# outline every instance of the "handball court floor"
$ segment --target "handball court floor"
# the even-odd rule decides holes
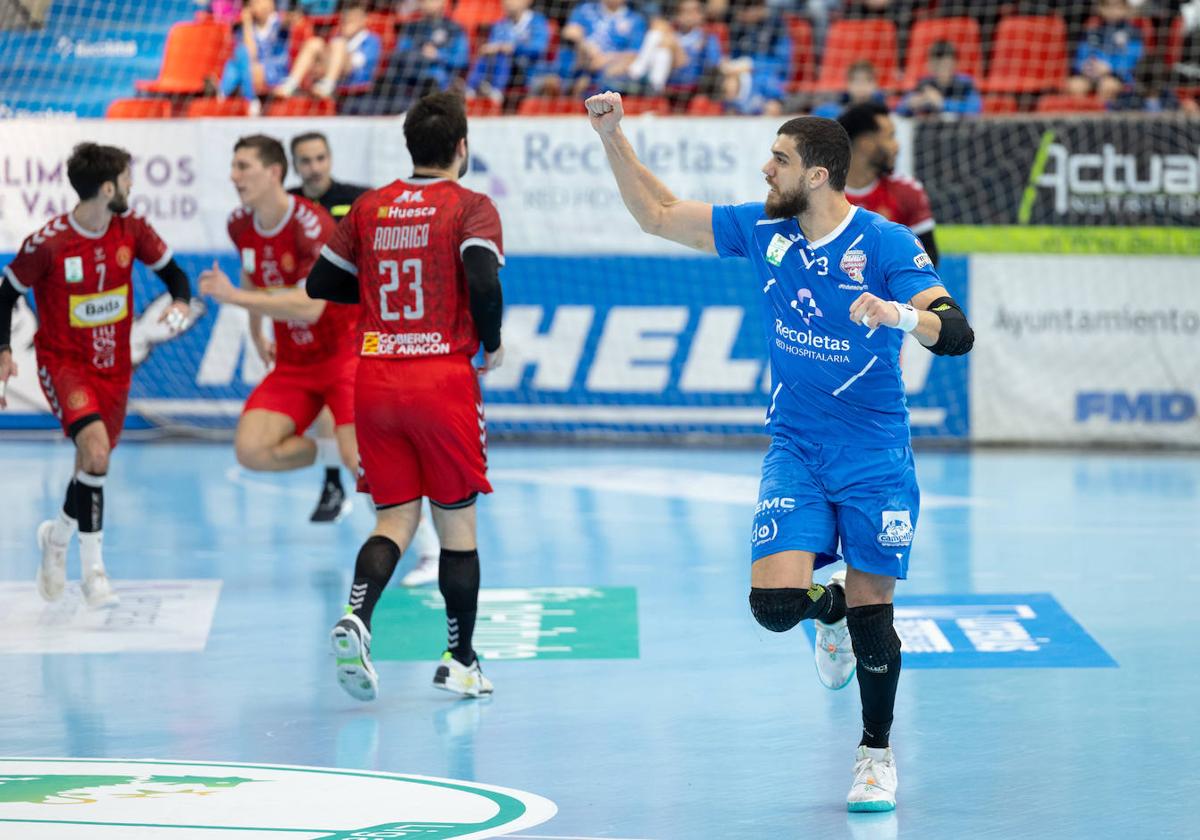
[[[511,836],[651,840],[802,838],[1200,838],[1197,703],[1200,686],[1200,455],[983,450],[971,453],[917,452],[924,498],[910,574],[896,601],[911,625],[893,735],[900,775],[899,806],[894,815],[849,815],[844,805],[859,728],[857,686],[831,693],[816,684],[809,638],[799,629],[777,636],[756,626],[747,610],[749,534],[761,449],[492,445],[493,494],[479,505],[483,585],[550,599],[589,591],[611,611],[577,615],[573,629],[534,624],[534,633],[491,626],[499,657],[483,663],[497,690],[489,701],[459,700],[428,685],[444,641],[431,590],[411,596],[393,582],[382,604],[411,612],[376,613],[382,695],[375,704],[358,704],[336,686],[326,635],[345,603],[355,553],[372,520],[364,500],[337,526],[309,525],[319,471],[267,476],[240,472],[229,444],[126,442],[117,450],[107,488],[105,556],[119,593],[128,581],[220,580],[208,636],[186,652],[36,653],[27,623],[44,608],[34,594],[35,526],[59,505],[73,454],[65,442],[0,440],[0,586],[11,590],[0,643],[0,756],[182,759],[367,769],[478,781],[536,793],[557,803],[557,817]],[[14,611],[12,593],[28,590],[29,609]],[[0,838],[20,838],[17,827],[0,825]],[[161,631],[150,622],[138,631],[152,640]],[[547,649],[528,659],[521,644]],[[79,577],[74,547],[68,575]]]

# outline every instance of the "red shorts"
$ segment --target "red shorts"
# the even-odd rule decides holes
[[[107,377],[99,375],[82,365],[39,354],[39,382],[52,410],[58,418],[66,436],[73,438],[89,417],[98,418],[105,424],[111,448],[116,446],[123,428],[127,407],[130,378],[126,376]]]
[[[471,360],[462,355],[414,360],[362,359],[355,389],[356,432],[362,469],[359,489],[370,493],[377,506],[396,505],[424,497],[446,506],[464,500],[476,493],[493,491],[486,477],[486,429],[478,377]]]
[[[303,434],[325,405],[330,408],[337,426],[354,423],[354,386],[358,357],[350,354],[313,365],[275,367],[256,387],[245,403],[243,413],[254,409],[271,411],[285,415],[293,420],[297,434]]]

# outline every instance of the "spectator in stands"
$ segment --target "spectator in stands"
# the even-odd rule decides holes
[[[811,111],[814,116],[835,119],[847,108],[853,105],[870,102],[886,106],[886,98],[878,83],[876,69],[871,62],[864,59],[855,62],[847,69],[847,90],[834,99],[820,104]]]
[[[559,74],[571,80],[572,93],[582,96],[604,79],[619,79],[624,77],[636,56],[647,30],[646,18],[623,0],[589,0],[576,5],[561,33],[563,45],[560,49]]]
[[[906,96],[897,109],[898,113],[907,116],[930,116],[941,115],[951,117],[978,115],[982,110],[982,100],[971,76],[958,72],[956,50],[950,41],[939,41],[930,46],[927,63],[929,74],[920,80],[913,91]]]
[[[421,96],[437,90],[445,90],[461,84],[461,76],[467,68],[469,56],[468,38],[461,26],[446,16],[447,0],[420,0],[420,17],[406,26],[379,84],[382,102],[380,113],[402,113],[410,103]]]
[[[675,0],[673,16],[670,21],[660,18],[654,20],[628,73],[630,81],[643,83],[650,92],[659,93],[668,88],[682,92],[694,92],[719,69],[722,57],[719,39],[705,28],[705,10],[701,0]]]
[[[720,70],[722,101],[727,111],[743,114],[765,114],[776,115],[781,113],[785,79],[790,61],[791,41],[782,15],[772,11],[764,0],[743,0],[734,6],[730,32],[730,58],[722,62]]]
[[[547,54],[550,40],[549,22],[543,14],[531,9],[532,0],[503,0],[504,17],[492,24],[487,42],[479,49],[479,56],[467,79],[468,95],[478,95],[502,102],[507,88],[523,86],[530,69]]]
[[[327,42],[316,34],[308,39],[299,52],[286,80],[274,89],[275,95],[285,97],[293,95],[311,71],[315,69],[322,77],[312,85],[312,93],[321,98],[331,98],[338,86],[361,87],[370,83],[380,57],[382,44],[379,35],[368,28],[368,0],[348,0],[342,8],[337,34]]]
[[[251,102],[251,113],[256,114],[261,108],[257,96],[279,85],[287,77],[288,63],[289,32],[276,9],[275,0],[248,0],[243,9],[240,26],[235,32],[238,42],[233,54],[224,69],[220,85],[220,95],[225,98],[238,92]]]
[[[1142,55],[1143,45],[1139,30],[1130,20],[1132,13],[1128,0],[1097,0],[1096,11],[1102,22],[1087,29],[1078,47],[1073,68],[1075,73],[1068,81],[1067,90],[1071,95],[1084,96],[1094,93],[1107,102],[1117,97],[1125,87],[1133,83],[1133,73]]]

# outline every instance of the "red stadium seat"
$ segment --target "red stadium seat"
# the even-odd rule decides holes
[[[449,17],[469,32],[474,32],[483,26],[489,26],[504,17],[504,11],[500,0],[457,0]]]
[[[136,89],[142,92],[166,94],[198,94],[203,91],[206,78],[220,75],[233,46],[229,29],[221,24],[211,21],[174,24],[169,31],[158,77],[153,80],[136,81]]]
[[[889,20],[881,19],[862,20],[838,20],[830,26],[825,45],[824,55],[815,88],[818,92],[841,92],[845,90],[847,73],[850,66],[860,60],[867,60],[874,66],[879,86],[885,90],[896,86],[897,52],[897,33],[895,25]]]
[[[1061,89],[1066,80],[1068,67],[1066,24],[1059,16],[1018,16],[1002,19],[997,28],[987,75],[982,86],[983,92],[1002,93],[1031,93]]]
[[[336,115],[336,103],[331,99],[322,99],[306,97],[290,97],[282,99],[276,99],[268,101],[263,111],[264,116],[271,117],[307,117],[332,116]]]
[[[1080,97],[1063,94],[1051,93],[1040,97],[1036,106],[1036,111],[1040,113],[1075,113],[1102,112],[1106,110],[1105,102],[1096,96],[1088,96]]]
[[[993,94],[983,96],[983,113],[989,115],[1012,114],[1019,112],[1019,104],[1017,98],[1011,95],[1001,95]]]
[[[791,60],[786,81],[786,90],[793,92],[811,88],[816,75],[815,68],[812,27],[808,20],[794,15],[786,15],[785,19],[792,46]]]
[[[671,110],[667,97],[637,96],[622,96],[623,111],[628,115],[651,114],[668,114]],[[582,114],[584,109],[581,101],[575,98],[575,110],[571,113]]]
[[[978,80],[982,78],[982,54],[980,28],[975,19],[967,17],[947,17],[918,20],[913,26],[907,49],[907,58],[903,86],[906,91],[913,90],[920,79],[927,75],[928,52],[932,45],[940,41],[949,41],[956,47],[958,70]]]
[[[530,96],[523,99],[518,106],[517,114],[524,116],[583,116],[585,112],[582,101],[576,97],[552,97]]]
[[[724,111],[722,104],[703,96],[694,96],[688,104],[687,110],[687,114],[691,116],[719,116],[723,115]]]
[[[216,117],[241,117],[248,116],[249,110],[249,104],[247,100],[240,98],[223,99],[211,98],[197,98],[188,103],[184,115],[189,118]]]
[[[501,103],[489,98],[483,97],[475,97],[466,99],[466,112],[469,117],[483,117],[500,116],[502,112],[502,107]]]
[[[170,102],[164,99],[118,99],[111,102],[107,108],[105,115],[107,119],[160,119],[171,118],[172,110]]]

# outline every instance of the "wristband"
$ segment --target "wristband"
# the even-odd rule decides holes
[[[899,322],[895,328],[907,332],[911,332],[919,325],[919,316],[917,310],[910,305],[894,301],[890,301],[897,309],[899,316]]]

